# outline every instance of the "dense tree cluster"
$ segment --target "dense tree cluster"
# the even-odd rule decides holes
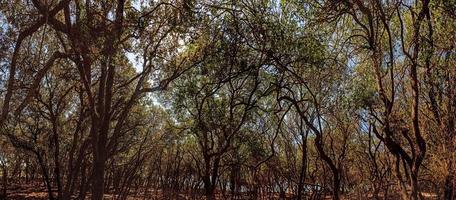
[[[433,199],[456,200],[456,0],[118,0],[1,0],[0,8],[0,198],[11,198],[24,186],[42,188],[49,200],[90,199],[293,199],[397,199],[410,200]]]

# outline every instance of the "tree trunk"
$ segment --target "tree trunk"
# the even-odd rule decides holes
[[[57,117],[53,117],[53,123],[52,121],[53,126],[52,127],[53,131],[53,135],[54,155],[54,172],[55,180],[57,187],[57,197],[59,200],[63,199],[63,194],[61,181],[60,164],[60,155],[59,157],[60,151],[60,145],[59,141],[60,141],[58,134],[58,130]]]
[[[420,198],[421,196],[418,184],[418,181],[417,174],[413,173],[412,174],[410,182],[411,184],[410,183],[411,189],[411,198],[409,199],[415,200],[419,200],[423,198]]]
[[[42,170],[43,176],[44,181],[47,189],[48,195],[49,200],[53,200],[55,199],[52,192],[52,188],[51,183],[47,169],[44,163],[44,161],[42,157],[38,152],[34,152],[38,159],[39,164]]]
[[[2,184],[3,182],[2,187],[2,191],[0,195],[0,199],[7,199],[7,192],[8,178],[8,174],[6,164],[5,162],[2,166]]]
[[[454,177],[452,173],[451,172],[446,176],[445,180],[444,191],[444,199],[447,200],[453,200],[455,199],[454,192]],[[452,171],[451,168],[450,171]]]
[[[333,177],[334,175],[333,182],[333,200],[340,200],[340,173],[337,171],[333,171]]]
[[[304,181],[306,176],[307,162],[307,141],[308,131],[306,131],[306,134],[301,134],[302,140],[302,157],[301,168],[298,186],[297,196],[297,200],[301,200],[302,198],[304,185]]]
[[[215,189],[212,184],[209,176],[205,176],[207,177],[204,177],[204,181],[202,182],[204,182],[205,192],[206,200],[213,200],[215,199],[215,195],[214,191]]]
[[[92,200],[102,200],[103,198],[105,187],[104,175],[105,173],[105,156],[103,152],[105,152],[103,150],[99,150],[99,152],[97,156],[95,156],[93,168],[93,172],[92,191]]]

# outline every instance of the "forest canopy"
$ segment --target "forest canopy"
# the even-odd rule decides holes
[[[456,0],[115,0],[0,0],[0,199],[98,200],[107,199],[331,199],[391,199],[414,200],[435,199],[456,200]]]

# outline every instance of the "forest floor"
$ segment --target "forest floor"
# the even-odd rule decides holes
[[[48,200],[48,194],[46,188],[42,184],[36,183],[23,184],[13,183],[9,183],[7,190],[7,200]],[[181,200],[200,199],[204,199],[204,197],[200,195],[193,195],[184,193],[180,194],[164,194],[167,192],[159,191],[150,191],[148,197],[140,196],[129,195],[128,200],[160,200],[177,199]],[[110,194],[106,194],[104,199],[108,200],[115,199],[114,195]],[[215,198],[221,200],[226,199],[221,194],[217,194]],[[250,199],[246,193],[244,197],[239,196],[235,199]],[[281,199],[277,195],[273,195],[277,197],[272,199]],[[85,198],[90,200],[90,194]],[[6,199],[1,197],[0,197],[0,200]],[[261,199],[271,199],[266,197]],[[54,191],[54,195],[56,196],[56,191]],[[329,197],[324,199],[331,199]],[[293,199],[291,198],[285,198],[288,199]]]
[[[7,199],[16,200],[38,200],[47,199],[48,196],[46,191],[42,184],[36,183],[21,184],[15,183],[9,183],[8,187],[7,188]]]
[[[9,200],[44,200],[48,199],[48,194],[46,188],[41,184],[37,183],[21,184],[13,183],[8,185],[7,192],[7,199],[0,197],[0,200],[6,199]],[[197,197],[186,194],[181,194],[175,195],[177,194],[168,195],[164,196],[162,191],[151,191],[150,195],[146,198],[143,196],[137,196],[131,195],[126,199],[131,200],[138,200],[149,199],[153,200],[176,199],[188,200],[193,199],[205,199],[201,196]],[[430,200],[439,199],[436,195],[432,193],[422,193],[423,197]],[[115,199],[114,195],[110,194],[106,194],[104,199],[110,200]],[[219,194],[217,198],[221,200],[226,199]],[[331,199],[330,195],[321,199],[327,200],[325,199]],[[239,199],[251,199],[245,195],[245,198],[240,197]],[[278,196],[272,199],[280,199]],[[262,199],[271,199],[269,198],[259,198]],[[85,199],[89,199],[88,195]],[[350,199],[348,198],[341,198],[344,199]],[[288,199],[293,199],[291,198],[285,198]]]

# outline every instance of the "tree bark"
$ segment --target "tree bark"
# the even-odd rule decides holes
[[[308,131],[306,131],[306,134],[301,134],[302,140],[302,158],[300,174],[299,179],[297,195],[297,200],[301,200],[303,195],[304,181],[306,176],[307,162],[307,141]]]
[[[2,166],[2,191],[0,195],[0,199],[7,199],[7,191],[8,179],[8,175],[6,163],[3,163]]]

